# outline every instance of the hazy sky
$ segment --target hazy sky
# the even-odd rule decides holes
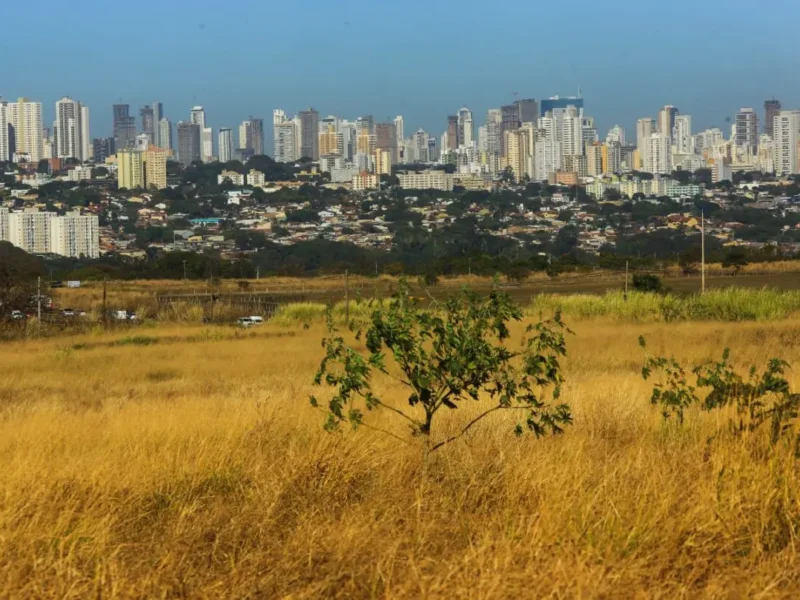
[[[262,116],[270,136],[272,109],[282,108],[291,114],[309,106],[347,119],[370,113],[379,121],[402,113],[407,134],[420,127],[438,135],[446,128],[446,118],[464,104],[474,110],[476,125],[484,123],[485,111],[518,98],[576,94],[582,88],[587,114],[595,117],[602,138],[614,123],[622,124],[631,139],[637,117],[654,116],[661,105],[672,104],[693,116],[693,130],[726,125],[725,120],[743,106],[754,106],[763,119],[763,100],[775,96],[788,108],[800,107],[800,0],[774,0],[761,4],[746,0],[674,0],[656,3],[645,0],[534,2],[530,0],[420,0],[270,1],[171,0],[126,2],[80,0],[70,3],[41,0],[35,3],[7,2],[3,8],[4,35],[0,38],[0,95],[10,100],[22,95],[44,103],[46,125],[52,123],[55,100],[66,94],[90,106],[93,137],[111,135],[112,103],[129,103],[139,125],[138,108],[159,99],[172,122],[186,119],[193,104],[204,105],[210,127],[234,127],[249,115]]]

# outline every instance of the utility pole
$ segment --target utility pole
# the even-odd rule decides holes
[[[41,329],[41,279],[40,275],[37,279],[37,337],[40,337]]]
[[[346,321],[349,325],[350,320],[349,317],[349,269],[347,269],[345,273],[345,301]]]
[[[104,276],[103,283],[102,308],[102,319],[103,327],[105,328],[107,320],[107,308],[106,304],[107,298],[107,281]]]
[[[183,269],[183,276],[184,282],[187,278],[186,265],[186,260],[184,260],[182,261]]]
[[[704,216],[704,212],[705,211],[701,210],[701,294],[705,294],[705,235]]]
[[[628,290],[629,268],[629,261],[626,260],[625,275],[625,284],[624,301],[627,302],[628,296]]]

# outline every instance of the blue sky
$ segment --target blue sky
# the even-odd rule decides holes
[[[584,93],[587,114],[596,118],[602,136],[617,122],[633,137],[636,118],[655,115],[661,105],[672,104],[693,116],[693,128],[726,127],[725,120],[743,106],[753,106],[763,115],[763,100],[775,96],[788,108],[800,107],[800,39],[797,32],[800,4],[797,0],[772,0],[766,5],[743,0],[674,0],[670,2],[573,0],[569,2],[413,0],[398,3],[381,0],[306,0],[302,2],[143,0],[134,3],[86,0],[69,3],[41,0],[37,3],[7,2],[3,9],[4,34],[0,40],[0,95],[12,100],[22,95],[43,102],[46,122],[52,122],[55,100],[66,94],[90,106],[93,137],[111,134],[111,105],[123,99],[137,116],[139,107],[156,99],[164,104],[165,114],[174,122],[187,118],[193,104],[203,104],[211,127],[234,127],[251,113],[270,123],[273,107],[292,113],[310,106],[348,119],[371,113],[377,120],[403,113],[407,133],[421,126],[438,135],[446,128],[446,116],[466,104],[482,124],[486,110],[519,98]]]

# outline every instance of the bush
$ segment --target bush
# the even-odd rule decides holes
[[[632,286],[634,290],[642,292],[652,292],[659,293],[664,291],[663,283],[658,276],[651,274],[634,274],[633,279]]]

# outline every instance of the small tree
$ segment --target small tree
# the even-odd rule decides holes
[[[742,268],[748,264],[749,264],[746,251],[742,248],[734,247],[727,252],[722,263],[723,268],[732,268],[734,276],[738,275]]]
[[[334,328],[332,316],[328,311],[328,336],[322,340],[325,354],[313,383],[336,388],[324,410],[316,397],[311,397],[311,405],[326,411],[325,428],[330,432],[346,422],[354,428],[365,425],[365,413],[382,408],[405,420],[414,436],[423,436],[427,450],[434,451],[459,438],[485,417],[500,410],[523,410],[526,416],[515,427],[517,436],[529,430],[538,437],[551,433],[560,433],[572,420],[569,405],[551,406],[547,401],[559,399],[563,378],[559,359],[566,354],[564,333],[566,329],[558,314],[552,319],[527,327],[520,351],[511,351],[503,344],[510,336],[507,323],[522,320],[522,312],[506,294],[494,292],[482,300],[466,290],[434,310],[421,310],[410,297],[408,287],[404,281],[390,303],[374,310],[366,335],[367,356],[348,346]],[[433,439],[433,421],[442,408],[455,409],[468,400],[479,401],[482,397],[491,401],[491,405],[468,423],[456,434],[437,441]],[[391,376],[408,389],[407,408],[393,406],[374,394],[370,383],[375,371]],[[393,360],[387,361],[387,352]]]
[[[637,291],[645,292],[660,293],[664,291],[663,285],[661,280],[658,276],[651,274],[635,274],[633,277],[633,289]]]

